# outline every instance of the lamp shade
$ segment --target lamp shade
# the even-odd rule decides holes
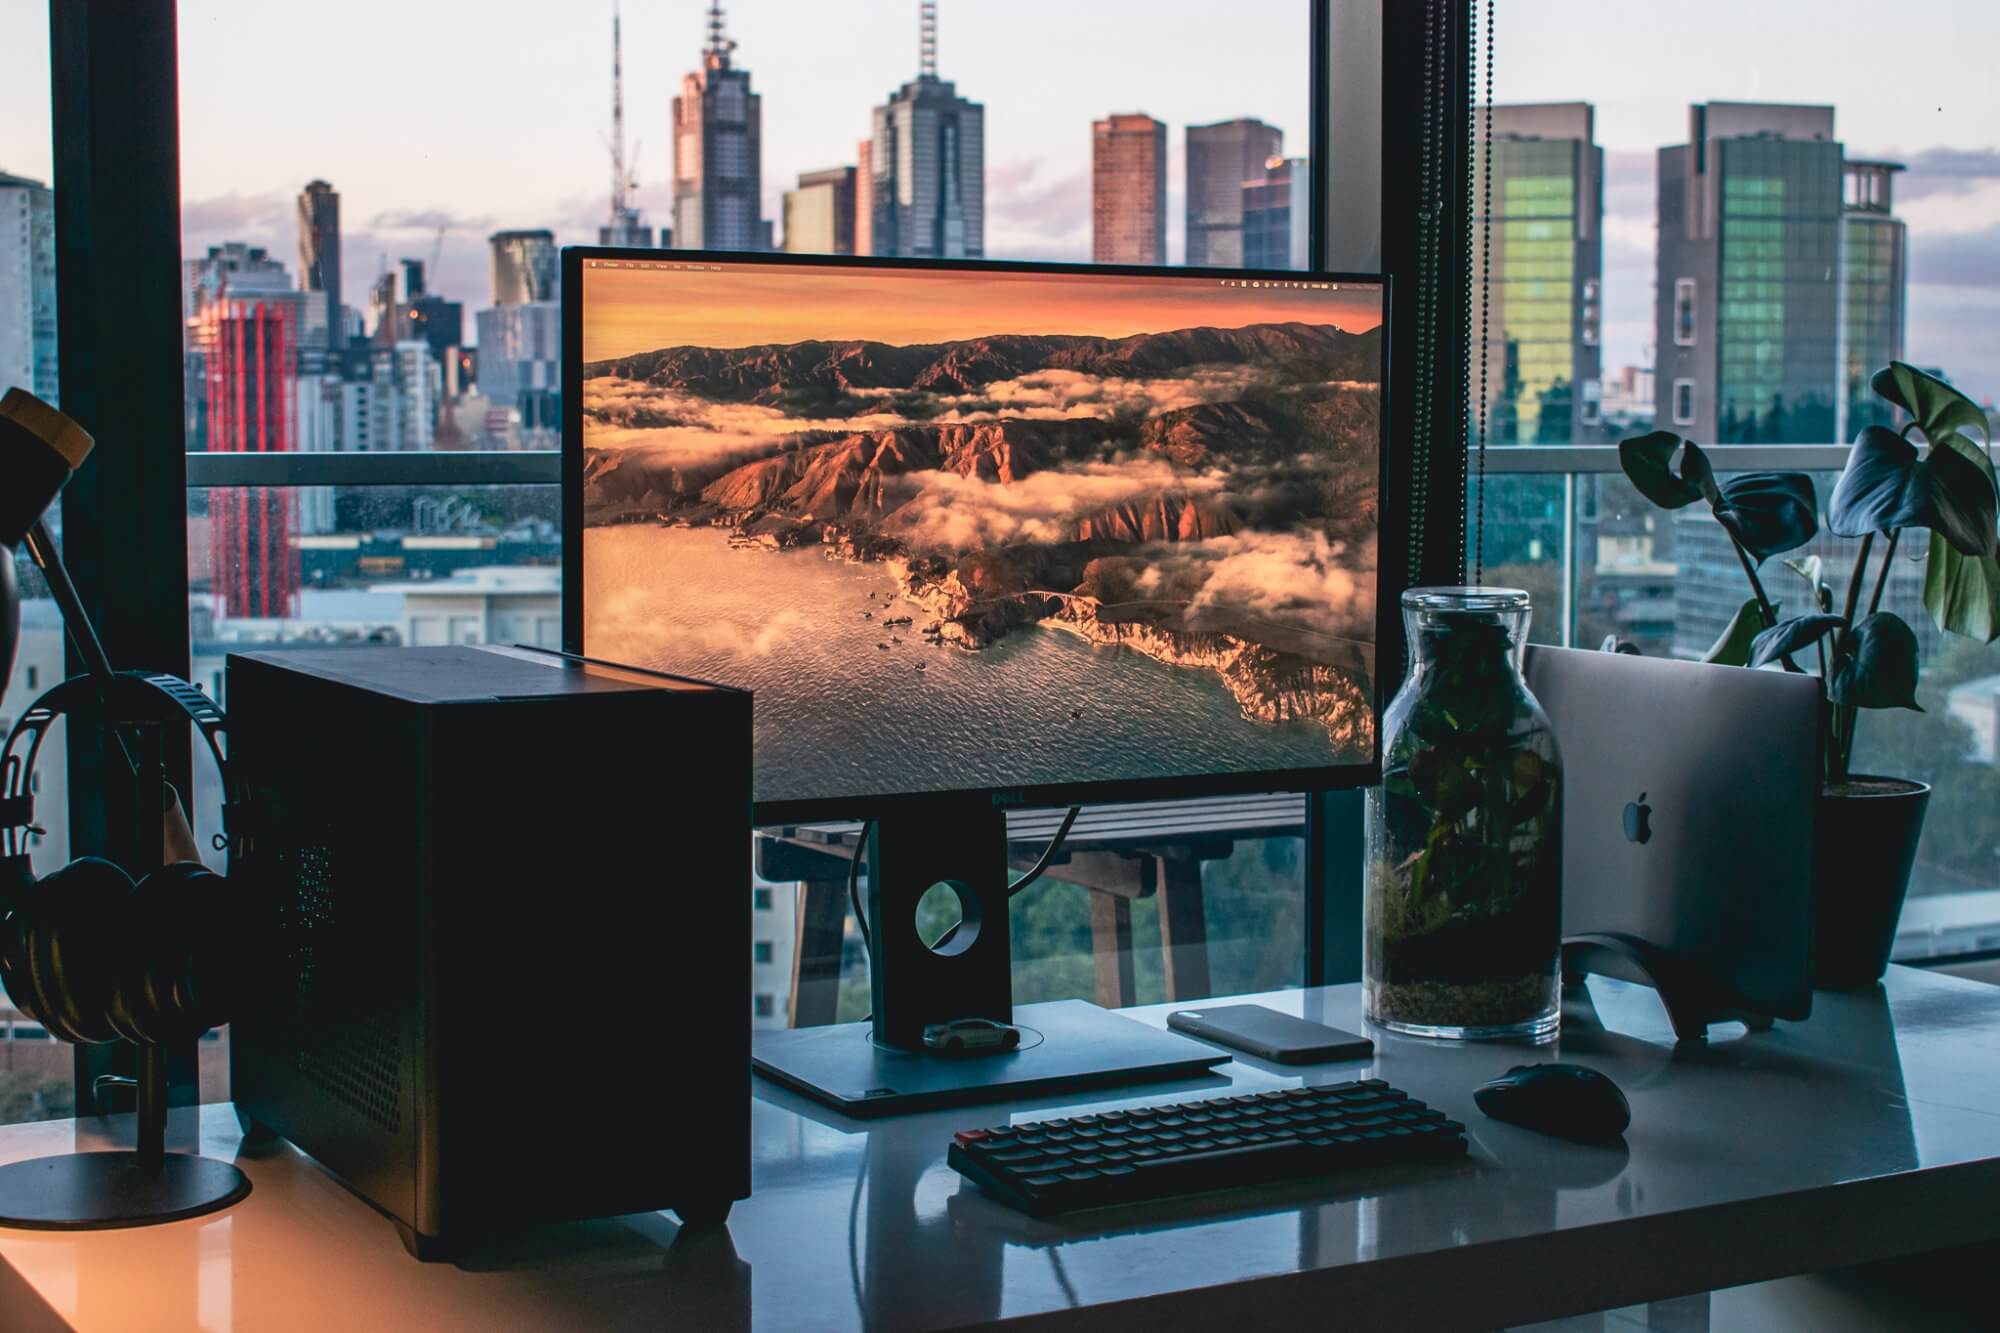
[[[92,436],[73,420],[31,394],[17,388],[0,397],[0,687],[10,678],[18,637],[19,601],[13,554],[93,447]]]

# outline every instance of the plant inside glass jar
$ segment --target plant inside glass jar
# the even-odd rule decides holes
[[[1502,1028],[1533,1020],[1550,1009],[1556,996],[1560,922],[1560,769],[1549,725],[1519,679],[1509,628],[1495,617],[1472,614],[1424,628],[1420,656],[1428,661],[1405,719],[1388,718],[1386,731],[1395,738],[1383,764],[1382,831],[1368,895],[1371,981],[1377,1018],[1410,1026],[1461,1029]]]

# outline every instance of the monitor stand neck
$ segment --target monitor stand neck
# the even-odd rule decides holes
[[[873,1037],[880,1045],[920,1051],[925,1026],[971,1016],[1012,1022],[1011,955],[1009,935],[1007,838],[1004,812],[986,796],[944,795],[900,802],[894,813],[875,822],[866,851]],[[957,891],[962,923],[937,950],[918,933],[917,903],[932,886],[942,883]]]

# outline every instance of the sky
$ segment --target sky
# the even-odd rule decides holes
[[[358,307],[384,259],[443,257],[432,286],[478,307],[488,298],[484,236],[499,227],[550,226],[564,242],[590,240],[607,207],[610,0],[342,1],[336,6],[230,0],[181,0],[183,182],[185,248],[234,239],[267,245],[295,268],[292,198],[305,179],[329,178],[343,193],[345,298]],[[1896,202],[1912,233],[1908,355],[1984,397],[2000,396],[2000,123],[1981,61],[2000,46],[2000,5],[1986,0],[1907,0],[1892,12],[1861,0],[1508,0],[1498,5],[1496,100],[1591,100],[1607,162],[1605,367],[1648,361],[1652,331],[1654,150],[1683,140],[1691,100],[1830,101],[1849,154],[1905,161]],[[1169,255],[1181,252],[1184,126],[1250,114],[1284,129],[1288,153],[1305,151],[1308,59],[1304,0],[941,0],[940,72],[987,108],[988,253],[1023,258],[1089,257],[1089,122],[1111,111],[1144,111],[1169,123]],[[738,60],[763,96],[766,214],[801,171],[852,162],[872,106],[916,71],[915,0],[737,0],[727,8]],[[638,142],[639,200],[657,225],[666,213],[671,98],[703,42],[701,0],[623,0],[627,135]],[[47,178],[46,3],[0,0],[0,169]],[[1937,47],[1911,37],[1918,24],[1950,35]]]
[[[864,340],[904,346],[1014,333],[1116,337],[1205,326],[1228,328],[1295,321],[1334,324],[1350,333],[1365,332],[1381,323],[1379,286],[1352,291],[1223,287],[1217,278],[1169,283],[1101,275],[890,273],[820,267],[809,282],[799,282],[796,270],[749,263],[702,271],[591,267],[585,273],[584,359],[597,360],[673,346],[741,347],[769,343]]]

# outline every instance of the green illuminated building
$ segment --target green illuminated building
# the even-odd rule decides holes
[[[1837,439],[1843,148],[1835,139],[1832,107],[1715,103],[1690,107],[1690,142],[1659,150],[1659,233],[1656,302],[1658,423],[1685,436],[1714,443],[1830,443]]]
[[[1869,389],[1873,371],[1904,356],[1906,304],[1906,224],[1892,216],[1892,179],[1904,167],[1897,163],[1851,160],[1844,163],[1845,183],[1841,239],[1842,280],[1838,355],[1840,382],[1835,442],[1849,442],[1864,425],[1892,425],[1893,410]]]
[[[1498,106],[1492,109],[1491,181],[1483,143],[1475,146],[1473,292],[1473,393],[1480,396],[1480,332],[1483,328],[1488,441],[1500,444],[1560,444],[1601,441],[1600,360],[1603,154],[1594,142],[1593,109],[1586,102]]]

